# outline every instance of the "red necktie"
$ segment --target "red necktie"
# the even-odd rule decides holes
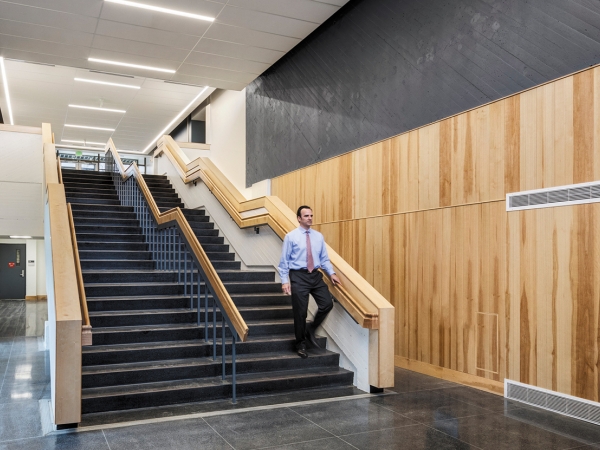
[[[314,262],[312,254],[312,250],[310,240],[309,231],[307,231],[306,234],[307,259],[307,268],[309,273],[311,273],[314,269]]]

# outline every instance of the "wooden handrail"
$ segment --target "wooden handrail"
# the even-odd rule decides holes
[[[62,171],[61,162],[61,158],[59,157],[57,157],[57,168],[58,180],[59,184],[63,184]]]
[[[109,139],[106,150],[111,153],[118,167],[119,172],[124,180],[131,176],[135,178],[154,218],[158,225],[164,225],[176,222],[190,246],[191,251],[199,262],[223,309],[223,313],[228,317],[241,341],[246,341],[249,331],[248,327],[226,289],[223,283],[180,208],[178,207],[161,213],[144,179],[135,163],[125,168],[112,139]]]
[[[75,229],[71,203],[67,203],[72,245],[75,265],[79,295],[80,305],[82,316],[82,346],[87,346],[92,345],[92,328],[90,320],[82,272]]]
[[[163,136],[158,142],[158,146],[155,157],[163,153],[171,160],[184,182],[188,183],[200,178],[217,198],[241,229],[261,225],[269,225],[282,240],[286,234],[298,226],[294,212],[276,196],[266,196],[251,200],[247,200],[208,158],[198,158],[190,162],[173,139],[169,136]],[[336,272],[342,281],[342,286],[334,286],[327,277],[323,277],[333,295],[362,327],[372,329],[379,329],[380,310],[394,308],[391,304],[361,276],[340,256],[327,245],[328,254]]]

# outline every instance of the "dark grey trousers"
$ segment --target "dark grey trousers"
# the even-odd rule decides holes
[[[323,280],[323,276],[321,272],[316,270],[311,273],[305,270],[290,270],[289,275],[291,286],[295,334],[297,347],[305,341],[306,322],[309,297],[310,293],[319,307],[313,322],[312,327],[315,328],[321,324],[333,307],[333,300],[327,286]]]

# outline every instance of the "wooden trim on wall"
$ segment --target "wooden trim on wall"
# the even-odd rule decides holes
[[[47,301],[47,295],[37,295],[35,296],[27,296],[26,295],[25,300],[30,301]]]
[[[504,395],[504,383],[498,381],[487,379],[474,375],[425,363],[396,355],[395,358],[395,366],[404,369],[441,379],[461,384],[502,396]]]

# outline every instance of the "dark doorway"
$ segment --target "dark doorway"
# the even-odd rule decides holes
[[[26,244],[0,244],[0,300],[9,299],[25,299],[26,291]]]

